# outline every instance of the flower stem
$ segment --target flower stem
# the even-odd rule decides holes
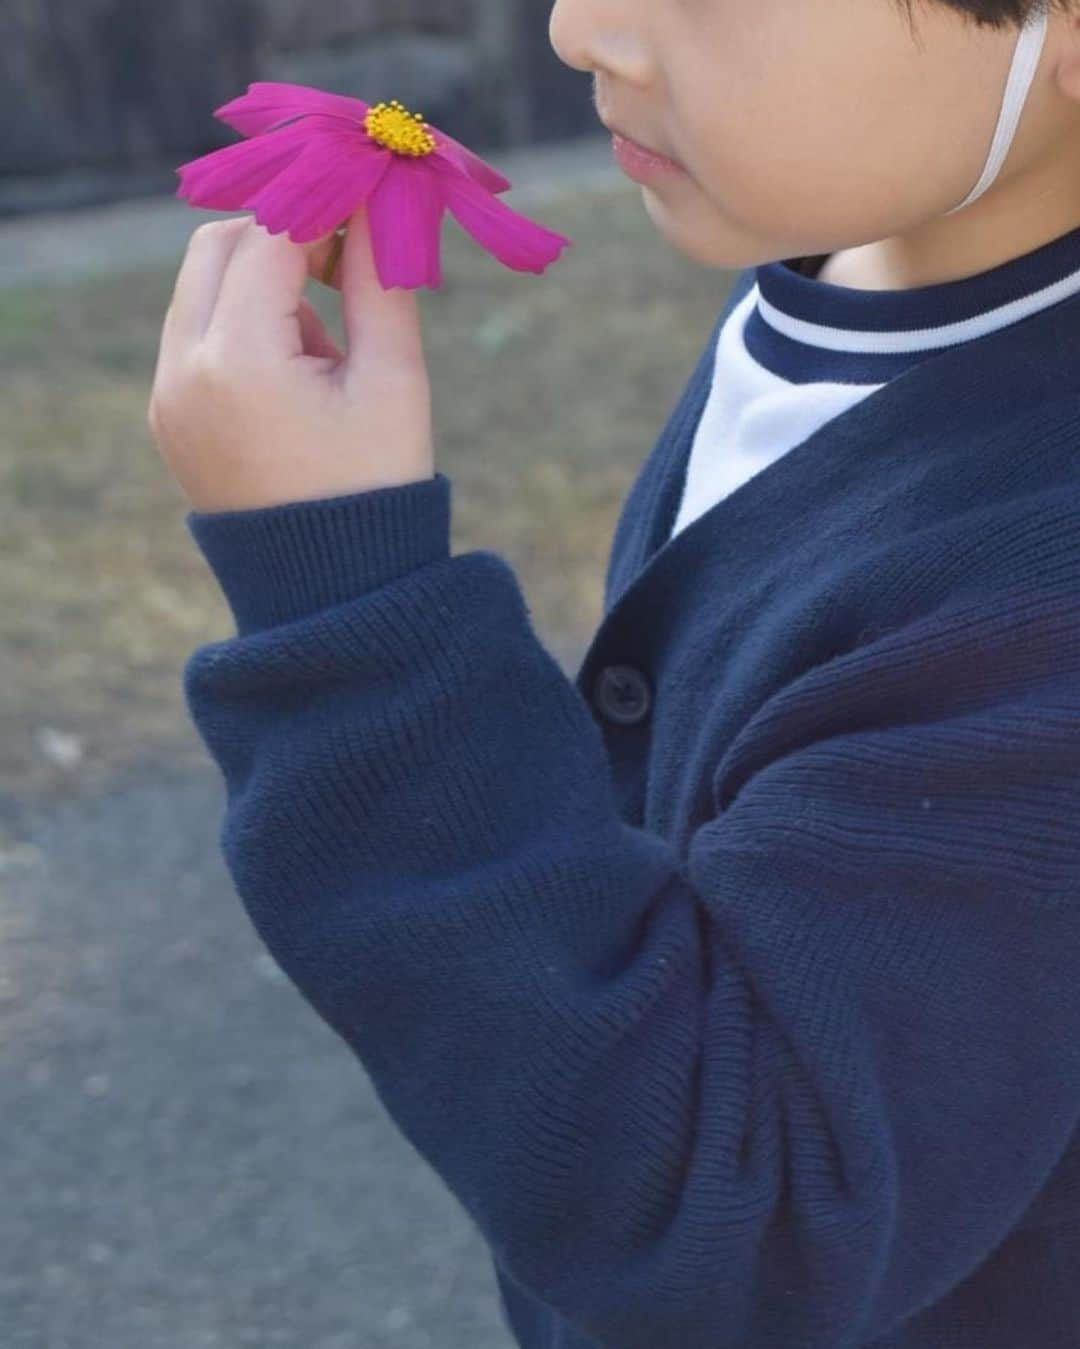
[[[345,239],[344,228],[336,234],[321,280],[325,286],[331,287],[335,270],[341,258]]]

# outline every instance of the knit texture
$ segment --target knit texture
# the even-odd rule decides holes
[[[183,675],[190,712],[227,788],[221,844],[240,898],[275,961],[357,1056],[397,1126],[440,1175],[489,1244],[506,1320],[523,1349],[1075,1349],[1080,1339],[1080,639],[1080,301],[1071,301],[906,370],[668,539],[719,328],[751,278],[744,272],[620,514],[607,571],[603,620],[573,681],[539,640],[514,569],[491,550],[450,555],[450,479],[246,512],[188,515],[189,525],[231,604],[238,631],[193,653]],[[603,692],[609,667],[625,666],[652,698],[627,719]]]

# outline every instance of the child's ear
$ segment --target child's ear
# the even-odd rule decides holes
[[[1063,95],[1080,105],[1080,9],[1055,16],[1058,27],[1058,48],[1055,59],[1054,79],[1057,87]]]

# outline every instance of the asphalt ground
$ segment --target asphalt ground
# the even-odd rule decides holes
[[[31,822],[0,873],[0,1194],[0,1345],[8,1349],[510,1349],[514,1342],[502,1321],[487,1248],[468,1215],[391,1121],[354,1054],[314,1012],[265,952],[229,881],[216,846],[224,793],[215,771],[139,779],[94,800],[71,801]]]

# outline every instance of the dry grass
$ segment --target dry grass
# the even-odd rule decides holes
[[[113,275],[77,284],[0,293],[0,494],[6,505],[0,557],[0,639],[5,676],[0,685],[0,789],[12,807],[49,793],[101,786],[126,767],[199,758],[203,752],[183,706],[179,672],[194,647],[231,632],[223,599],[183,525],[185,504],[157,454],[145,418],[161,323],[180,259],[171,267]],[[709,273],[679,257],[656,233],[634,187],[561,195],[530,214],[573,238],[576,246],[542,279],[511,273],[491,260],[452,224],[445,226],[445,289],[422,293],[426,347],[432,372],[440,469],[454,479],[453,549],[492,548],[517,568],[540,634],[556,655],[581,649],[599,620],[604,565],[621,502],[688,376],[731,281],[731,274]],[[340,343],[343,339],[337,296],[312,282],[309,293]]]

